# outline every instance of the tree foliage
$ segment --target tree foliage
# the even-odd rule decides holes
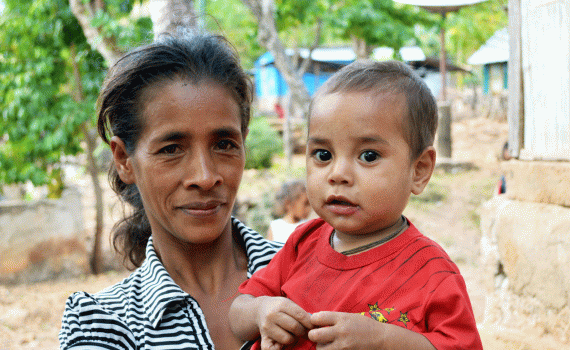
[[[403,46],[411,43],[415,44],[415,34],[414,29],[416,25],[431,26],[435,25],[434,16],[421,11],[414,7],[395,3],[391,0],[346,0],[332,3],[329,13],[330,26],[342,39],[361,40],[369,46],[384,46],[394,48],[396,52]]]
[[[4,13],[0,18],[0,68],[1,72],[0,93],[3,97],[0,103],[1,114],[0,133],[3,137],[0,147],[0,182],[5,183],[21,183],[30,180],[36,186],[48,184],[60,176],[61,156],[74,155],[81,151],[79,126],[93,115],[95,100],[104,69],[102,57],[88,48],[75,18],[63,0],[44,0],[40,1],[7,1]],[[73,89],[68,79],[70,51],[71,44],[76,46],[83,75],[86,98],[82,103],[76,103],[69,92]]]
[[[29,180],[36,186],[60,181],[62,156],[75,155],[83,151],[82,144],[84,137],[80,128],[83,123],[93,126],[95,103],[106,68],[103,57],[89,46],[78,22],[65,0],[8,0],[0,21],[0,94],[4,97],[0,102],[1,117],[0,132],[2,139],[0,146],[0,183],[22,183]],[[128,30],[118,24],[120,18],[119,14],[129,10],[133,1],[115,1],[110,7],[119,18],[111,19],[108,14],[99,13],[94,24],[103,27],[108,35],[116,35],[124,45],[131,44],[143,36],[145,25],[144,21],[139,21],[139,31],[135,27]],[[78,89],[72,77],[72,47],[76,54],[76,63],[80,71],[82,99],[73,98]]]
[[[244,4],[239,0],[209,0],[206,4],[205,14],[203,16],[203,22],[205,23],[206,29],[212,32],[219,32],[225,36],[234,45],[240,56],[243,66],[247,69],[253,68],[255,61],[264,51],[257,41],[257,25],[256,20]]]
[[[59,196],[64,188],[62,173],[62,159],[66,156],[74,156],[84,152],[87,160],[86,165],[90,175],[95,196],[96,219],[93,248],[90,262],[92,273],[102,272],[101,237],[103,222],[103,200],[94,153],[97,145],[97,140],[94,128],[96,100],[106,69],[106,62],[102,55],[91,47],[77,18],[67,0],[6,0],[4,11],[0,18],[0,93],[4,97],[0,102],[0,184],[30,182],[36,186],[47,185],[53,198]],[[135,1],[115,0],[81,0],[81,6],[98,5],[97,10],[91,18],[91,24],[101,36],[97,40],[114,45],[113,52],[119,52],[121,45],[135,46],[141,38],[149,37],[150,19],[128,19]]]
[[[463,8],[457,12],[448,14],[446,21],[446,48],[452,57],[459,63],[465,63],[470,56],[494,34],[498,30],[506,27],[508,24],[507,6],[508,0],[493,0],[491,1],[485,1],[472,6],[468,6]]]

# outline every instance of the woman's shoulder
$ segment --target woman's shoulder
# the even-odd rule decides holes
[[[130,293],[134,288],[126,286],[133,280],[128,278],[97,293],[89,293],[82,291],[73,293],[67,300],[62,320],[62,324],[59,336],[61,350],[80,345],[97,349],[99,345],[103,348],[115,346],[127,349],[136,349],[135,338],[130,328],[126,313],[128,309],[133,310],[126,304],[138,302]]]
[[[232,222],[234,227],[242,238],[248,259],[248,276],[254,273],[258,270],[266,266],[276,253],[282,248],[283,244],[278,242],[268,240],[254,230],[248,227],[236,218],[232,218]]]
[[[140,269],[137,269],[126,278],[119,282],[95,293],[89,293],[82,291],[73,293],[68,299],[67,304],[72,308],[81,308],[89,305],[111,310],[117,310],[133,299],[133,295],[141,284]]]

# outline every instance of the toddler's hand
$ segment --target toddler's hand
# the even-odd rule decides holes
[[[310,330],[308,334],[309,339],[317,344],[317,349],[372,349],[377,348],[378,341],[382,339],[383,324],[362,315],[349,313],[324,311],[311,315],[310,321],[314,329]]]
[[[299,306],[287,298],[281,297],[261,297],[263,299],[259,307],[257,322],[261,337],[261,349],[276,350],[280,349],[282,345],[291,344],[299,337],[306,336],[308,332],[312,327],[309,314]]]

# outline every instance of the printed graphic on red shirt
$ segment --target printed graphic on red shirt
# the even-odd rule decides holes
[[[407,328],[408,323],[410,321],[406,312],[399,311],[392,307],[382,308],[378,307],[378,302],[374,304],[368,304],[369,310],[360,313],[360,314],[371,318],[377,321],[384,323],[397,324],[402,327]]]

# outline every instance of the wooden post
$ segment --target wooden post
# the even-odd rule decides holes
[[[437,145],[439,157],[451,159],[452,155],[451,118],[452,120],[451,107],[447,97],[447,77],[445,41],[445,26],[446,12],[441,12],[442,17],[440,33],[440,60],[441,90],[441,100],[438,107],[439,120]]]
[[[451,136],[451,107],[448,101],[440,101],[438,106],[439,122],[438,128],[437,149],[438,156],[441,158],[446,158],[450,159],[452,157]]]
[[[447,74],[446,61],[445,38],[445,20],[446,16],[445,13],[442,13],[442,17],[440,33],[440,62],[439,67],[440,65],[441,85],[441,99],[443,102],[447,102],[447,83],[446,78]]]

